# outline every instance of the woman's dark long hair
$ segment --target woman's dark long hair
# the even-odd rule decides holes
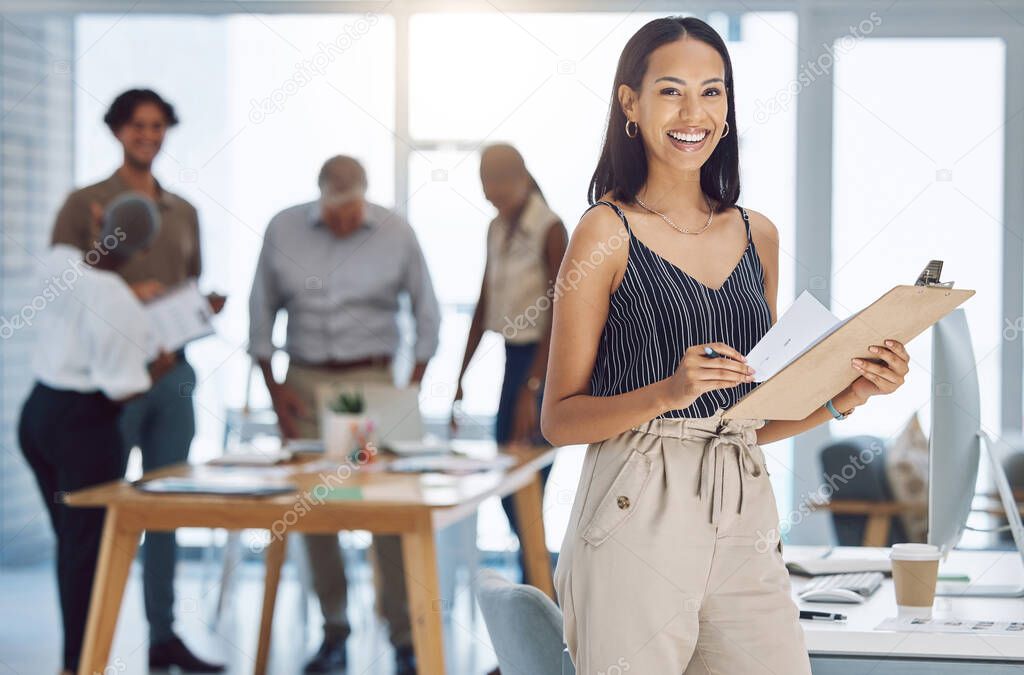
[[[632,202],[647,179],[648,167],[642,137],[630,138],[625,134],[626,117],[619,102],[618,92],[620,85],[625,84],[638,92],[648,67],[650,54],[661,46],[687,37],[699,40],[711,46],[720,54],[724,64],[727,105],[728,135],[720,141],[700,171],[701,189],[711,201],[717,213],[736,204],[740,191],[737,132],[733,86],[733,71],[726,45],[718,33],[704,21],[691,17],[668,17],[654,20],[643,26],[627,43],[619,59],[612,91],[610,111],[601,155],[589,186],[588,201],[591,205],[609,191],[615,199],[627,204]]]

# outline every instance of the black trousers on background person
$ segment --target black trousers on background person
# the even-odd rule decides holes
[[[495,423],[495,440],[500,444],[511,442],[513,436],[515,419],[514,417],[520,391],[528,376],[539,343],[512,344],[505,342],[506,354],[504,376]],[[519,538],[521,531],[513,495],[502,498],[501,503],[508,519],[511,531]],[[536,397],[538,427],[533,432],[531,441],[538,445],[548,444],[539,431],[540,409],[543,397],[541,390]],[[518,560],[523,583],[527,583],[525,557],[521,544],[518,553]],[[553,465],[548,465],[541,470],[540,475],[542,496]]]
[[[36,478],[56,536],[57,544],[57,577],[64,632],[64,670],[77,670],[82,647],[93,579],[97,562],[105,508],[71,508],[63,503],[62,494],[120,478],[122,442],[118,424],[121,407],[100,393],[82,393],[55,389],[37,383],[22,408],[18,431],[21,449]]]

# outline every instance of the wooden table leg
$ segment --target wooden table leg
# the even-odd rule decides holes
[[[884,547],[888,546],[888,542],[891,524],[891,516],[887,514],[870,514],[867,519],[862,545],[868,547]]]
[[[280,577],[286,551],[287,535],[283,533],[279,536],[274,536],[265,551],[265,582],[256,660],[254,670],[255,675],[264,675],[267,668],[272,629],[272,623]]]
[[[445,674],[441,597],[432,522],[429,515],[419,520],[416,531],[402,534],[402,549],[414,649],[416,655],[418,672],[433,675]]]
[[[115,631],[123,596],[131,565],[138,547],[141,531],[127,526],[116,507],[109,507],[106,513],[97,566],[92,589],[83,647],[78,671],[79,675],[88,675],[105,672]]]
[[[549,552],[546,543],[543,516],[543,495],[539,473],[536,473],[532,480],[515,493],[515,505],[519,528],[519,535],[526,565],[525,576],[529,583],[554,599],[553,579]]]

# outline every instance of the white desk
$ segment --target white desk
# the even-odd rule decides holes
[[[895,598],[891,578],[886,578],[880,588],[863,605],[802,602],[795,596],[808,579],[793,575],[794,598],[801,609],[839,612],[848,616],[847,622],[802,621],[814,675],[859,675],[870,672],[879,675],[935,675],[981,673],[996,675],[1024,673],[1024,635],[1012,637],[988,635],[875,631],[875,627],[886,618],[896,616]],[[1016,552],[988,551],[954,551],[940,567],[940,574],[966,573],[974,583],[1003,584],[1024,582],[1024,567]],[[1024,620],[1024,599],[941,597],[936,598],[933,616],[1001,620]],[[785,560],[796,560],[819,547],[784,546]],[[837,548],[833,556],[852,557],[864,552],[884,555],[885,549]]]

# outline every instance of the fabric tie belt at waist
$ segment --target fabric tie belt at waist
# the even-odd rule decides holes
[[[736,510],[737,515],[742,512],[744,484],[744,474],[756,478],[761,475],[761,469],[752,453],[744,432],[725,432],[711,437],[704,445],[698,473],[696,493],[703,500],[707,501],[708,497],[702,490],[706,484],[704,479],[708,466],[708,459],[711,463],[711,479],[708,488],[710,492],[710,521],[712,525],[718,525],[723,499],[725,465],[722,461],[722,477],[718,478],[719,451],[735,448],[736,454],[739,491]]]
[[[741,514],[744,494],[744,484],[746,477],[757,478],[761,476],[763,468],[751,450],[751,446],[756,444],[756,429],[764,426],[766,420],[754,419],[722,419],[722,409],[718,409],[713,416],[704,418],[658,418],[632,429],[665,437],[704,441],[696,481],[696,494],[703,501],[709,502],[709,519],[711,524],[717,526],[722,508],[725,474],[725,466],[723,454],[731,450],[735,451],[739,489],[736,512]]]

